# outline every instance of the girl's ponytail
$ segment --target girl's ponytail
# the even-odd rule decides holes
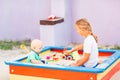
[[[96,43],[98,43],[98,39],[97,35],[96,35],[92,33],[90,34],[93,36],[96,41]]]

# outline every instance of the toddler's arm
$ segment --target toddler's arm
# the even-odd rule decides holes
[[[35,64],[43,64],[43,62],[39,60],[36,60],[32,59],[31,62]]]

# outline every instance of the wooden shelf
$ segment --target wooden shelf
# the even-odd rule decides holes
[[[56,19],[46,20],[40,20],[40,25],[53,25],[64,22],[64,18],[58,17]]]

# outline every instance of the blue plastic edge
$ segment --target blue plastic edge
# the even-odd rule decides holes
[[[95,68],[89,68],[83,67],[79,67],[65,66],[55,65],[41,64],[34,64],[22,62],[19,61],[23,60],[27,58],[27,56],[14,61],[5,61],[5,64],[10,65],[21,66],[25,66],[39,68],[46,68],[53,69],[62,70],[66,70],[80,72],[86,72],[99,73],[103,72],[105,70],[110,66],[118,59],[120,58],[120,51],[118,50],[105,50],[101,49],[98,51],[103,52],[113,52],[112,56],[109,57],[99,65]],[[43,52],[47,50],[54,49],[59,49],[63,50],[65,48],[62,46],[47,46],[43,48],[41,52]],[[71,49],[71,47],[67,47],[67,49]]]

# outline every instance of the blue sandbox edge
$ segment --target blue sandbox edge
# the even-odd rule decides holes
[[[79,72],[85,72],[98,73],[102,73],[103,72],[108,68],[117,60],[120,58],[120,51],[118,50],[102,50],[102,49],[98,51],[103,52],[113,52],[113,54],[105,60],[95,68],[91,68],[81,67],[65,66],[55,65],[41,64],[34,64],[22,62],[21,61],[27,58],[27,56],[14,61],[5,61],[5,64],[9,65],[20,66],[24,66],[36,68],[47,68],[57,70],[65,70]],[[47,50],[54,49],[59,49],[63,50],[65,48],[62,46],[46,46],[48,47],[44,47],[41,52],[43,52]],[[69,46],[67,49],[71,49]]]

